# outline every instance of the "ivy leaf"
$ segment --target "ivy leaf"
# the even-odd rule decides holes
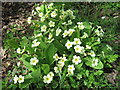
[[[41,67],[45,74],[49,74],[48,73],[50,70],[50,68],[48,64],[42,64],[42,67]]]

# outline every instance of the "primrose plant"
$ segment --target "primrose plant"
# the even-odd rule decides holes
[[[114,54],[114,52],[111,47],[111,46],[104,42],[104,33],[105,33],[101,26],[95,25],[93,23],[86,21],[82,21],[82,20],[78,15],[78,10],[68,9],[65,8],[66,4],[56,3],[52,3],[48,4],[45,3],[41,5],[37,4],[36,3],[34,11],[33,9],[30,17],[28,17],[27,22],[30,26],[30,30],[34,30],[32,36],[25,36],[21,38],[21,43],[19,44],[19,48],[16,48],[17,56],[18,60],[22,61],[26,69],[27,67],[27,74],[23,75],[22,73],[16,73],[14,76],[14,84],[19,85],[20,88],[24,88],[28,87],[32,85],[37,88],[38,87],[64,88],[77,88],[85,86],[90,88],[95,87],[99,87],[101,84],[101,87],[106,86],[107,86],[106,82],[103,77],[104,75],[104,68],[110,66],[110,63],[114,62],[118,56],[118,55]],[[24,42],[25,44],[22,43]]]

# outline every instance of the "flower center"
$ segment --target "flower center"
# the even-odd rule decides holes
[[[37,61],[35,60],[31,61],[34,63]]]

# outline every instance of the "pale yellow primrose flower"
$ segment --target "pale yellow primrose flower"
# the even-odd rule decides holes
[[[31,22],[32,17],[28,17],[27,21],[29,25]]]
[[[67,48],[68,49],[70,49],[72,47],[73,43],[74,42],[70,42],[68,39],[67,42],[65,45]]]
[[[20,62],[18,62],[17,64],[18,68],[20,66]]]
[[[58,28],[56,31],[56,36],[60,36],[58,35],[60,34],[62,30]]]
[[[48,9],[53,8],[51,7],[55,4],[51,3],[48,5]]]
[[[64,55],[64,57],[60,57],[60,61],[58,62],[63,62],[63,63],[68,60],[66,58]]]
[[[39,14],[39,17],[42,17],[43,15],[43,13],[41,11]]]
[[[36,7],[36,11],[40,11],[40,7]]]
[[[66,29],[62,35],[63,35],[63,38],[65,38],[69,33]]]
[[[90,49],[92,48],[88,45],[86,45],[86,49]]]
[[[64,62],[58,61],[58,62],[57,66],[60,68],[62,68],[64,66]]]
[[[57,15],[56,11],[54,11],[51,13],[51,17],[55,18]]]
[[[36,65],[39,61],[36,57],[30,59],[30,64],[32,65]]]
[[[33,9],[32,12],[32,16],[36,15],[36,13]]]
[[[51,21],[50,20],[49,25],[50,27],[54,27],[55,26],[55,22]]]
[[[41,27],[41,31],[44,32],[46,31],[47,27],[48,26],[44,25]]]
[[[97,28],[95,31],[95,33],[99,36],[100,36],[100,32]]]
[[[54,67],[54,69],[55,73],[59,73],[59,68],[58,67]]]
[[[73,75],[75,73],[72,71],[68,70],[68,75]]]
[[[21,52],[21,49],[19,48],[17,49],[17,53],[22,54],[25,50],[25,45],[24,48]]]
[[[69,36],[71,36],[75,30],[73,29],[69,29],[68,34],[69,32]]]
[[[32,43],[38,42],[37,41],[37,39],[35,39]]]
[[[77,45],[74,47],[76,53],[80,53],[83,54],[84,52],[85,51],[83,46]]]
[[[43,22],[45,21],[45,17],[41,17],[40,21],[41,19],[41,22]]]
[[[86,27],[83,25],[78,25],[78,28],[82,30]]]
[[[57,61],[58,61],[59,57],[57,53],[52,57]]]
[[[68,71],[74,71],[75,69],[74,65],[68,65]]]
[[[24,81],[24,76],[20,75],[18,79],[19,84],[20,83],[23,83]]]
[[[21,54],[19,53],[21,53],[21,49],[19,48],[17,49],[17,53]]]
[[[51,83],[51,82],[53,78],[54,77],[51,77],[48,73],[48,75],[43,77],[44,80],[42,81],[45,83],[49,83],[47,84]]]
[[[83,22],[77,22],[78,25],[83,25]]]
[[[83,29],[86,27],[83,25],[83,22],[77,22],[78,26],[78,28],[82,30]]]
[[[69,9],[68,8],[67,13],[70,13],[68,14],[73,15],[73,11]]]
[[[68,20],[68,25],[71,25],[72,23],[72,21],[70,20]]]
[[[92,64],[93,67],[98,65],[98,59],[93,59]]]
[[[97,56],[96,55],[95,52],[91,50],[90,53],[87,54],[93,57]]]
[[[82,43],[79,38],[74,38],[74,43],[73,41],[74,45],[80,45]]]
[[[53,36],[50,32],[48,38],[49,39],[51,39]]]
[[[14,79],[14,84],[16,84],[18,80],[18,78],[16,74],[14,78],[13,81]]]
[[[49,72],[48,75],[50,75],[52,78],[54,75],[54,73],[53,72]]]
[[[36,47],[39,46],[40,42],[34,42],[32,45],[32,47]]]
[[[76,64],[76,65],[82,62],[81,61],[81,60],[79,56],[74,55],[73,58],[72,62]]]

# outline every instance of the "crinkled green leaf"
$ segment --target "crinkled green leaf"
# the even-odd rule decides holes
[[[31,74],[32,77],[35,78],[39,79],[41,76],[41,68],[39,67],[38,69],[34,70]]]
[[[56,48],[55,48],[54,44],[49,44],[45,50],[45,53],[44,54],[46,59],[46,63],[50,64],[54,61],[53,56],[54,56],[56,52]]]
[[[58,40],[54,40],[53,43],[55,47],[56,47],[58,52],[62,54],[64,53],[66,49]]]
[[[83,64],[84,63],[79,63],[79,64],[75,66],[77,71],[80,71]]]
[[[33,68],[31,64],[29,63],[31,62],[27,62],[26,59],[27,58],[30,56],[26,54],[23,54],[21,58],[18,60],[21,60],[28,70],[32,70],[33,72]]]
[[[23,83],[19,84],[19,88],[27,88],[31,83],[29,79],[25,79]]]
[[[42,66],[41,67],[45,74],[49,74],[48,73],[50,70],[50,66],[47,64],[42,64]]]

